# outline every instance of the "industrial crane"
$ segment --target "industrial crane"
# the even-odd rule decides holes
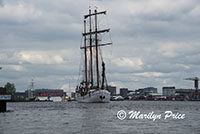
[[[196,98],[198,94],[198,82],[200,79],[200,78],[196,77],[192,77],[190,78],[186,78],[183,80],[190,80],[194,81],[194,86],[196,93]]]
[[[194,81],[194,86],[197,91],[198,89],[198,82],[200,79],[200,78],[196,77],[192,77],[194,78],[186,78],[183,80],[190,80]]]

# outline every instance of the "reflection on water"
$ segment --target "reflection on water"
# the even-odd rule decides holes
[[[160,133],[165,134],[172,133],[181,134],[186,133],[199,134],[200,130],[199,123],[200,125],[200,102],[183,102],[149,101],[124,101],[120,102],[112,102],[103,104],[93,103],[87,104],[83,103],[71,102],[36,102],[14,103],[8,103],[8,112],[4,113],[0,113],[0,134],[30,134],[40,133],[45,134],[50,133],[54,134],[71,133],[101,134],[128,133]],[[164,112],[169,110],[174,112],[178,112],[186,115],[186,118],[183,120],[178,120],[170,119],[166,120],[162,119],[156,120],[154,121],[146,119],[128,119],[128,117],[124,120],[119,120],[116,115],[119,110],[124,110],[128,113],[130,111],[139,111],[142,113],[149,113],[153,111],[158,114],[163,114]]]

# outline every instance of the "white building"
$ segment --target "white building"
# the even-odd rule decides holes
[[[164,96],[170,97],[175,96],[176,91],[175,88],[176,87],[163,87],[162,90]]]

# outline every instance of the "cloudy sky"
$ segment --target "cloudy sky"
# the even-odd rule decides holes
[[[184,81],[183,78],[187,77],[200,76],[200,0],[97,0],[0,0],[0,66],[4,68],[0,72],[0,85],[3,86],[8,82],[14,83],[18,91],[23,91],[27,89],[32,78],[35,82],[35,88],[64,88],[66,91],[73,90],[78,83],[79,72],[81,56],[80,47],[82,40],[81,34],[83,29],[83,15],[88,13],[89,5],[93,10],[95,6],[100,10],[107,10],[107,15],[101,18],[102,22],[105,18],[106,26],[111,28],[110,35],[113,46],[109,46],[103,49],[104,60],[106,58],[107,76],[109,84],[117,86],[118,88],[123,87],[134,89],[152,86],[156,87],[160,90],[164,86],[175,86],[178,88],[193,88],[193,81]]]

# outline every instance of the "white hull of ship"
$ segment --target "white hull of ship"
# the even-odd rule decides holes
[[[106,90],[99,90],[93,89],[95,90],[90,90],[85,96],[81,96],[78,92],[76,97],[78,102],[85,103],[108,103],[110,100],[110,92],[109,92]]]

